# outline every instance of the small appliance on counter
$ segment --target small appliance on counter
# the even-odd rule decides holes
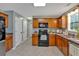
[[[59,34],[63,34],[63,29],[57,29],[57,32],[55,33]]]
[[[0,16],[0,41],[4,40],[5,38],[5,26],[4,21],[4,17]]]

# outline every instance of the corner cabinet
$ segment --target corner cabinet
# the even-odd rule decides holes
[[[4,17],[4,22],[6,29],[8,26],[8,15],[4,13],[0,12],[0,16]]]
[[[67,28],[67,23],[68,25],[67,20],[67,15],[63,16],[62,17],[62,28]]]
[[[39,27],[38,18],[33,18],[33,28],[38,28]]]
[[[38,34],[32,34],[32,44],[33,46],[37,46],[38,44]]]
[[[58,28],[67,28],[68,20],[67,19],[67,15],[64,15],[59,18],[58,19]]]

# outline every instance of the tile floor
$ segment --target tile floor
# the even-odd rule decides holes
[[[63,56],[63,55],[56,46],[51,47],[53,46],[49,47],[44,47],[32,46],[31,42],[33,41],[29,40],[31,39],[27,40],[21,44],[15,49],[14,50],[10,50],[10,51],[6,53],[6,56]]]
[[[4,48],[5,44],[4,42],[0,42],[0,56],[4,56],[5,54],[5,46]]]

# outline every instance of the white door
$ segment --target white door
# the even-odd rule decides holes
[[[15,17],[15,44],[14,42],[15,46],[19,45],[22,41],[22,21],[19,17]]]
[[[27,20],[23,20],[23,40],[24,42],[27,38]]]
[[[28,20],[27,24],[28,22],[27,29],[27,33],[28,39],[31,39],[32,37],[32,20]]]

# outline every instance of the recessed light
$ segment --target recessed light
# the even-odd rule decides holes
[[[28,20],[32,20],[34,18],[32,17],[27,17]]]

